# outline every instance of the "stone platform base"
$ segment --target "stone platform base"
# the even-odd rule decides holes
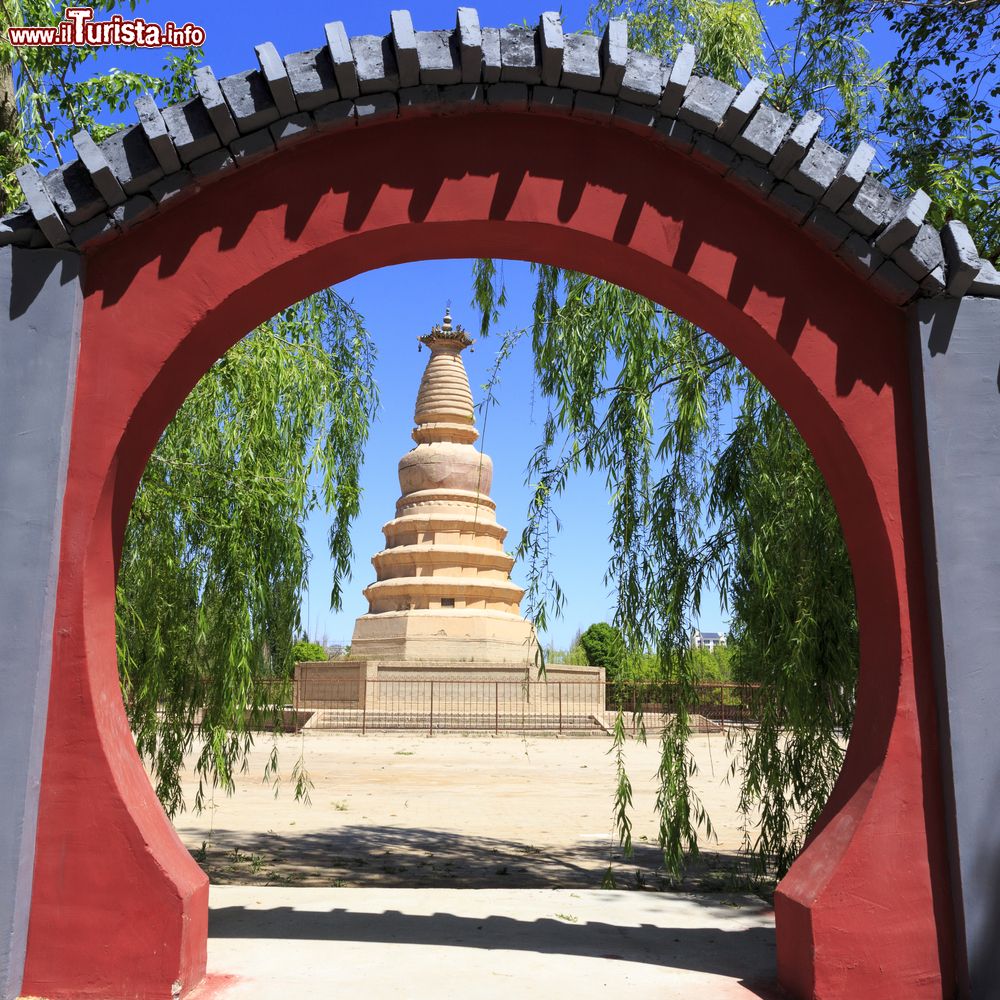
[[[496,609],[456,608],[449,610],[421,610],[363,615],[357,619],[351,643],[352,654],[359,659],[384,663],[430,663],[459,662],[479,668],[488,666],[534,668],[537,641],[533,626],[519,615]]]
[[[605,672],[602,667],[549,665],[544,679],[539,680],[536,670],[519,663],[493,663],[478,665],[465,661],[441,661],[342,660],[295,664],[295,707],[300,710],[345,709],[365,708],[370,711],[420,714],[425,712],[475,714],[502,712],[573,713],[589,715],[604,712]]]

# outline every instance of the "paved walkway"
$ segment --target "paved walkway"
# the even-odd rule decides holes
[[[626,995],[631,1000],[713,1000],[772,1000],[775,956],[773,912],[754,897],[595,890],[509,889],[304,888],[245,886],[212,886],[208,980],[190,1000],[305,1000],[356,997],[368,1000],[556,1000]]]

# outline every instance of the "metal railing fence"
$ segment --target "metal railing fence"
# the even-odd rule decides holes
[[[264,714],[263,727],[281,726],[286,731],[310,730],[366,733],[380,731],[473,732],[606,733],[611,729],[619,706],[624,710],[627,729],[633,733],[639,728],[639,708],[647,731],[655,731],[685,703],[695,731],[723,731],[726,727],[753,725],[758,718],[759,686],[730,683],[699,683],[685,693],[677,684],[642,682],[611,682],[566,680],[371,679],[359,678],[272,682],[273,712]]]
[[[643,717],[654,718],[658,715],[673,715],[684,705],[691,716],[720,727],[756,725],[761,716],[760,699],[764,696],[760,685],[729,682],[697,683],[686,689],[679,684],[668,682],[627,681],[607,684],[607,709],[617,711],[619,705],[630,715],[636,714],[641,706]]]

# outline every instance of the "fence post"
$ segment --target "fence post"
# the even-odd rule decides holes
[[[366,678],[364,694],[362,702],[362,735],[365,735],[366,731],[366,718],[368,694],[368,681]]]
[[[499,681],[495,681],[495,734],[498,735],[499,731]]]
[[[563,730],[562,711],[562,682],[558,682],[559,719],[559,733],[561,734]]]
[[[433,735],[433,716],[434,694],[434,682],[430,680],[430,703],[429,726],[429,734]]]
[[[723,730],[725,730],[726,722],[725,687],[720,684],[721,701],[722,705],[721,716],[721,723]]]

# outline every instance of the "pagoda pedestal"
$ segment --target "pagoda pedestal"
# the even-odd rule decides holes
[[[350,656],[367,660],[430,661],[448,660],[466,665],[517,664],[523,669],[534,665],[537,643],[531,624],[518,617],[502,612],[492,612],[474,608],[457,608],[444,612],[430,608],[410,611],[365,615],[357,620]]]

